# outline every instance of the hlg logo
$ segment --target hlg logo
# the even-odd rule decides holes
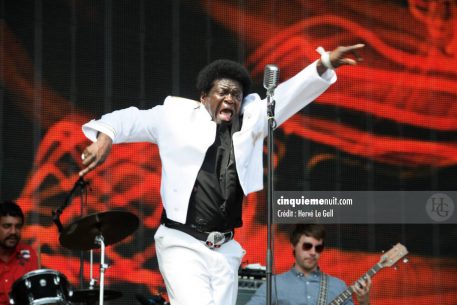
[[[426,210],[430,218],[435,221],[440,222],[444,221],[448,219],[453,215],[454,209],[454,203],[451,197],[446,194],[442,193],[436,193],[431,195],[427,201],[426,206]]]

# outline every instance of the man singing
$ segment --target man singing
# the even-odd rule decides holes
[[[160,270],[166,284],[169,297],[172,305],[200,304],[215,305],[232,305],[236,303],[237,291],[238,268],[245,251],[233,238],[234,229],[242,225],[242,197],[263,188],[263,143],[268,131],[267,104],[256,94],[249,94],[251,82],[249,74],[245,68],[239,64],[228,60],[217,60],[204,68],[198,75],[197,86],[200,96],[199,101],[169,96],[165,99],[164,104],[147,110],[142,110],[132,107],[105,115],[99,120],[93,120],[83,126],[83,132],[93,143],[84,149],[82,156],[84,168],[79,174],[83,176],[105,161],[110,152],[112,144],[130,142],[149,142],[158,144],[162,165],[161,195],[164,211],[162,222],[155,235],[155,243]],[[278,126],[315,99],[337,80],[334,69],[342,65],[355,65],[357,61],[345,55],[364,46],[360,44],[347,47],[339,47],[331,52],[323,52],[321,57],[290,79],[278,86],[275,92],[276,107],[275,119]]]

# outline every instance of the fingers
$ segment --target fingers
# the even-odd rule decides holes
[[[342,65],[356,65],[358,62],[363,60],[363,58],[359,55],[358,50],[364,47],[366,45],[362,44],[354,44],[356,45],[346,46],[341,46],[337,47],[334,51],[331,52],[330,57],[331,62],[333,67],[338,67]],[[348,57],[348,53],[353,55],[355,59]]]
[[[351,52],[352,53],[358,52],[357,51],[357,50],[362,48],[366,45],[364,44],[354,44],[356,45],[346,46],[342,46],[338,47],[335,51],[339,51],[343,54]]]
[[[368,294],[370,290],[372,282],[371,283],[371,279],[369,276],[367,276],[363,279],[359,280],[355,286],[355,291],[358,296],[364,296]]]
[[[91,171],[104,162],[111,150],[112,142],[111,138],[101,133],[100,132],[100,136],[97,138],[97,142],[95,142],[85,148],[81,156],[83,166],[87,166],[78,173],[81,176],[87,175],[86,174]]]
[[[80,177],[82,177],[86,175],[90,170],[89,168],[86,168],[82,170],[78,173]]]
[[[342,66],[343,64],[346,65],[356,65],[357,63],[357,61],[353,59],[349,58],[344,58],[340,60]]]
[[[367,294],[368,296],[368,290],[358,287],[355,290],[356,296],[359,298],[364,298]]]
[[[82,162],[83,166],[87,166],[85,168],[79,172],[79,176],[83,176],[97,167],[101,162],[97,157],[97,143],[93,143],[87,147],[86,148],[81,155]]]
[[[97,167],[98,163],[94,161],[95,162],[90,163],[89,166],[88,166],[79,172],[79,176],[82,177],[84,176],[91,171]]]
[[[364,60],[363,59],[357,51],[358,50],[351,50],[350,52],[353,54],[357,62],[360,61]]]
[[[88,152],[84,152],[81,157],[83,161],[82,162],[83,165],[86,166],[90,164],[95,160],[96,156]]]
[[[355,44],[355,45],[344,47],[348,50],[345,52],[347,52],[363,48],[366,45],[364,44]]]
[[[87,167],[85,168],[79,172],[79,176],[81,176],[81,177],[85,175],[89,172],[96,168],[100,163],[99,159],[98,161],[95,155],[91,154],[85,150],[81,156],[81,157],[83,161],[82,164]]]

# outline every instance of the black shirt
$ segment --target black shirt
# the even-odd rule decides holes
[[[217,125],[216,137],[213,145],[208,148],[201,168],[198,174],[190,199],[186,222],[186,224],[200,231],[208,232],[211,231],[226,231],[242,226],[242,209],[243,193],[239,182],[234,155],[232,137],[233,133],[239,130],[239,120],[233,120],[232,123],[223,122]]]

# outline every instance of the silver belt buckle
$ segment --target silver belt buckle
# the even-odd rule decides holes
[[[226,239],[224,234],[220,232],[214,231],[212,232],[210,232],[206,240],[206,246],[211,249],[214,248],[220,248],[223,243],[224,245],[225,239]]]

